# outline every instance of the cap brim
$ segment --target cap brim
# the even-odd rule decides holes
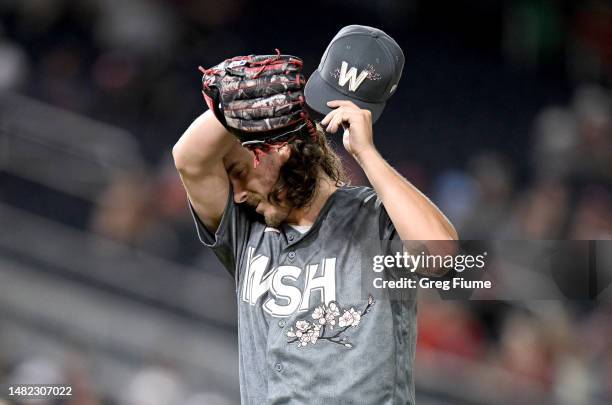
[[[361,108],[370,110],[372,114],[372,123],[376,122],[380,116],[386,104],[385,102],[379,103],[369,103],[346,95],[340,92],[323,80],[317,69],[310,77],[305,86],[304,90],[304,94],[306,102],[310,108],[320,113],[325,115],[334,110],[326,105],[327,102],[333,100],[346,100],[351,101]]]

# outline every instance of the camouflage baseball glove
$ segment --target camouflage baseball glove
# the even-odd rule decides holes
[[[240,56],[229,59],[209,69],[199,68],[203,73],[203,93],[207,104],[222,124],[240,140],[244,146],[260,151],[268,146],[305,134],[314,136],[314,127],[308,116],[304,104],[303,90],[305,83],[304,77],[301,73],[303,61],[295,56],[283,55],[277,50],[277,55],[258,55]]]

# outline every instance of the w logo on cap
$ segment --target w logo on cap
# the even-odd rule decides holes
[[[338,79],[339,86],[343,87],[348,81],[349,83],[348,89],[354,93],[368,76],[370,72],[367,69],[362,71],[357,76],[357,70],[354,66],[348,69],[348,64],[346,61],[342,61]]]

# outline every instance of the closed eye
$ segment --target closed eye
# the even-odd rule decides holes
[[[237,179],[239,179],[243,178],[246,174],[246,169],[243,167],[239,167],[235,169],[233,169],[230,173],[230,177]]]

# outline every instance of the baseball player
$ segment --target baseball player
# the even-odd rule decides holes
[[[452,240],[458,237],[445,216],[420,192],[383,159],[374,145],[372,124],[397,86],[405,58],[396,43],[384,32],[368,27],[352,26],[339,32],[328,48],[307,89],[309,108],[326,114],[319,124],[314,122],[306,109],[301,59],[287,55],[248,56],[229,59],[212,68],[203,70],[203,93],[210,109],[195,120],[172,149],[175,163],[185,186],[201,243],[211,248],[235,280],[238,311],[239,367],[242,404],[414,404],[413,365],[416,337],[416,307],[414,291],[407,292],[404,300],[377,299],[362,282],[363,253],[388,254],[389,241],[414,240]],[[345,126],[344,147],[361,166],[374,188],[347,186],[339,159],[327,143],[326,132],[334,133]]]

